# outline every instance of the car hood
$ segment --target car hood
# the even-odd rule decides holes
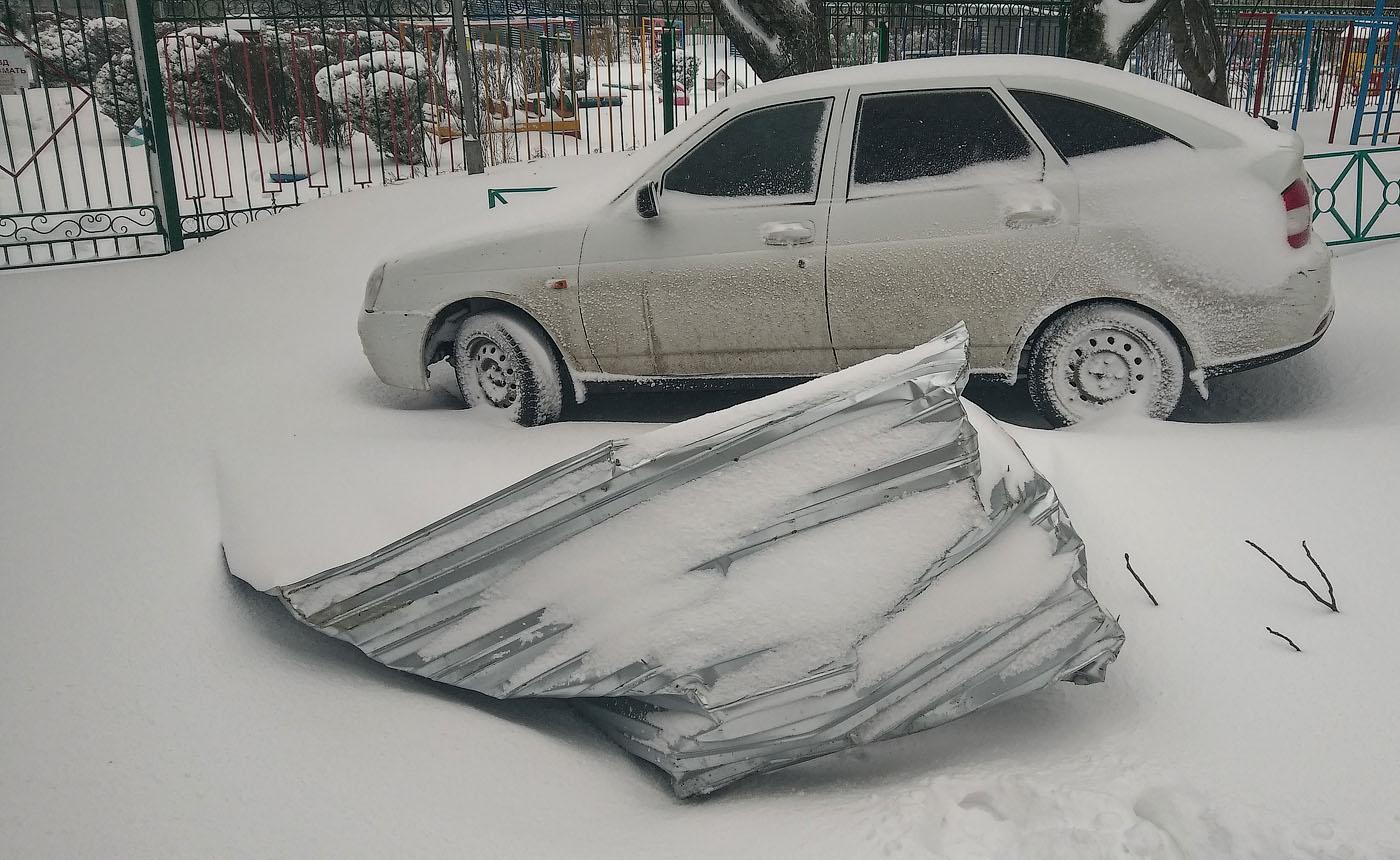
[[[648,163],[634,152],[575,155],[488,168],[485,173],[476,175],[456,174],[434,180],[433,195],[435,201],[450,200],[450,218],[439,217],[443,210],[436,206],[425,209],[424,228],[415,242],[398,248],[380,262],[390,265],[439,256],[442,252],[479,244],[484,245],[530,235],[583,226],[591,215],[623,194]]]

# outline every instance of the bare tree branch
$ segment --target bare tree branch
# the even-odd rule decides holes
[[[1291,581],[1306,589],[1315,600],[1328,608],[1333,612],[1339,612],[1330,580],[1313,559],[1314,564],[1322,575],[1328,587],[1329,598],[1325,598],[1309,583],[1295,576],[1261,547],[1252,541],[1246,539],[1246,543],[1252,547],[1272,563]],[[1303,546],[1310,560],[1313,558],[1304,541]]]
[[[1125,553],[1124,556],[1126,566],[1128,571],[1136,581],[1149,598],[1154,606],[1160,606],[1159,602],[1145,584],[1141,577],[1136,573],[1131,564],[1129,554]]]
[[[1303,540],[1302,545],[1308,559],[1322,577],[1327,586],[1330,605],[1334,611],[1338,611],[1332,582],[1325,571],[1320,566],[1313,556],[1306,542]]]
[[[1270,627],[1266,626],[1266,630],[1273,635],[1282,639],[1286,642],[1297,652],[1301,653],[1302,649],[1288,636],[1277,631]]]

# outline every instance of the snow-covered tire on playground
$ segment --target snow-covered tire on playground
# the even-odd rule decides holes
[[[559,420],[563,406],[562,372],[544,332],[534,323],[507,312],[493,310],[470,315],[463,321],[454,343],[452,357],[459,388],[468,407],[489,410],[523,426],[535,426]]]
[[[1183,355],[1174,335],[1153,315],[1132,305],[1105,301],[1078,306],[1065,311],[1046,326],[1032,347],[1029,372],[1029,389],[1035,406],[1052,425],[1063,427],[1084,420],[1113,403],[1131,399],[1138,411],[1163,420],[1172,414],[1182,397],[1185,374]]]

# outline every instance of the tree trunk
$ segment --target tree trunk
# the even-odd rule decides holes
[[[1225,53],[1210,4],[1210,0],[1177,0],[1169,5],[1167,11],[1167,27],[1171,37],[1179,65],[1185,74],[1192,93],[1229,107],[1228,82]]]
[[[726,0],[708,0],[725,33],[759,78],[763,81],[832,68],[828,18],[824,0]]]
[[[1194,94],[1222,104],[1228,104],[1228,81],[1226,75],[1226,59],[1219,32],[1215,24],[1210,0],[1142,0],[1135,2],[1120,0],[1072,0],[1067,8],[1066,57],[1122,68],[1149,29],[1164,13],[1176,56]],[[1114,45],[1105,31],[1105,18],[1101,8],[1107,4],[1139,6],[1136,10],[1118,10],[1117,14],[1137,12],[1137,17]]]

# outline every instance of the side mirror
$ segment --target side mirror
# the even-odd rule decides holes
[[[638,189],[636,199],[636,208],[639,215],[643,218],[654,218],[660,214],[657,200],[659,189],[657,183],[651,182]]]

